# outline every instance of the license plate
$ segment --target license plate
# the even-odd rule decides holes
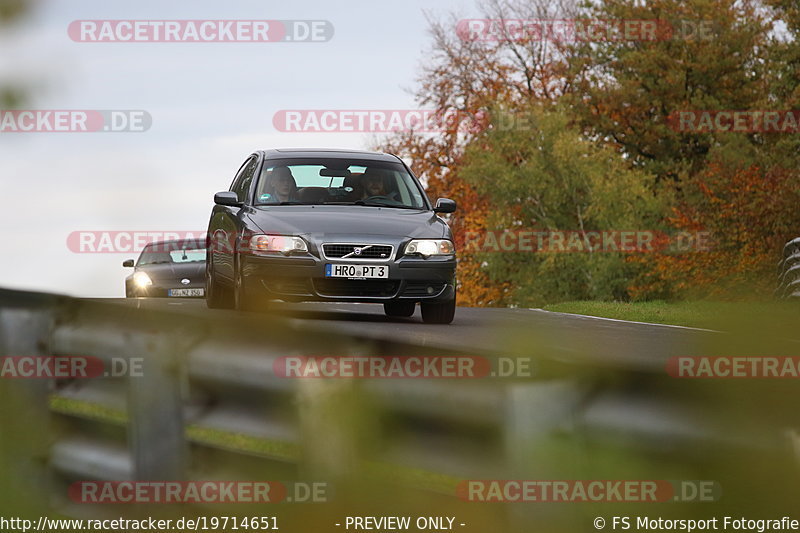
[[[204,296],[204,288],[179,288],[177,289],[169,289],[168,294],[171,297],[200,297]]]
[[[369,265],[347,264],[326,264],[326,277],[359,278],[363,279],[376,278],[388,278],[389,270],[388,266],[384,265]]]

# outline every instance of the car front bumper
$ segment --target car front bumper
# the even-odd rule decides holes
[[[378,303],[392,301],[438,302],[451,300],[455,295],[455,282],[456,260],[454,256],[422,258],[402,258],[395,260],[378,262],[372,261],[320,259],[314,256],[285,256],[254,254],[244,254],[240,257],[244,290],[251,294],[270,299],[279,299],[287,301],[346,301]],[[325,277],[326,264],[364,264],[388,266],[388,278],[372,279],[354,279]]]

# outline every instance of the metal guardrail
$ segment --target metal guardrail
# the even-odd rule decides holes
[[[320,324],[292,322],[273,315],[210,312],[200,317],[165,311],[143,311],[125,305],[0,290],[0,356],[87,355],[105,360],[141,358],[143,376],[64,381],[0,379],[0,489],[72,516],[86,511],[69,504],[65,487],[77,480],[132,480],[251,479],[254,473],[336,480],[360,471],[365,460],[401,469],[409,467],[459,478],[552,478],[555,466],[546,458],[555,449],[577,461],[588,447],[609,447],[617,453],[667,456],[684,463],[701,463],[707,450],[741,449],[784,454],[787,448],[784,427],[772,420],[742,428],[741,420],[719,417],[704,394],[666,381],[663,373],[649,368],[594,368],[544,357],[537,360],[536,375],[525,379],[412,380],[285,379],[275,374],[274,363],[280,357],[296,355],[384,356],[393,355],[456,355],[463,353],[414,343],[345,335]],[[92,414],[47,407],[53,399],[73,400],[128,415],[115,421]],[[271,444],[263,449],[248,449],[207,438],[208,434],[242,436]],[[443,497],[455,497],[455,491],[438,490]]]
[[[792,299],[796,299],[800,298],[800,237],[787,242],[784,247],[782,257],[777,266],[777,286],[775,294],[778,298]]]

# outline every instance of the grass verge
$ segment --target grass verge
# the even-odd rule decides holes
[[[728,330],[730,325],[749,317],[769,318],[772,322],[797,324],[799,314],[797,302],[725,302],[703,301],[669,302],[661,301],[629,302],[575,301],[544,306],[545,310],[557,312],[579,314],[632,321],[712,329]]]

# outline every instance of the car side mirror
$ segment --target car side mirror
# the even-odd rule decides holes
[[[434,212],[439,213],[452,213],[456,211],[457,205],[455,201],[447,198],[439,198],[436,203],[434,210]]]
[[[223,191],[221,192],[217,192],[214,196],[214,200],[215,204],[225,206],[238,207],[242,207],[242,202],[239,201],[238,196],[235,192],[227,191]]]
[[[125,260],[122,264],[122,266],[127,268],[130,267],[134,267],[134,260],[132,259],[127,259],[129,260]]]

